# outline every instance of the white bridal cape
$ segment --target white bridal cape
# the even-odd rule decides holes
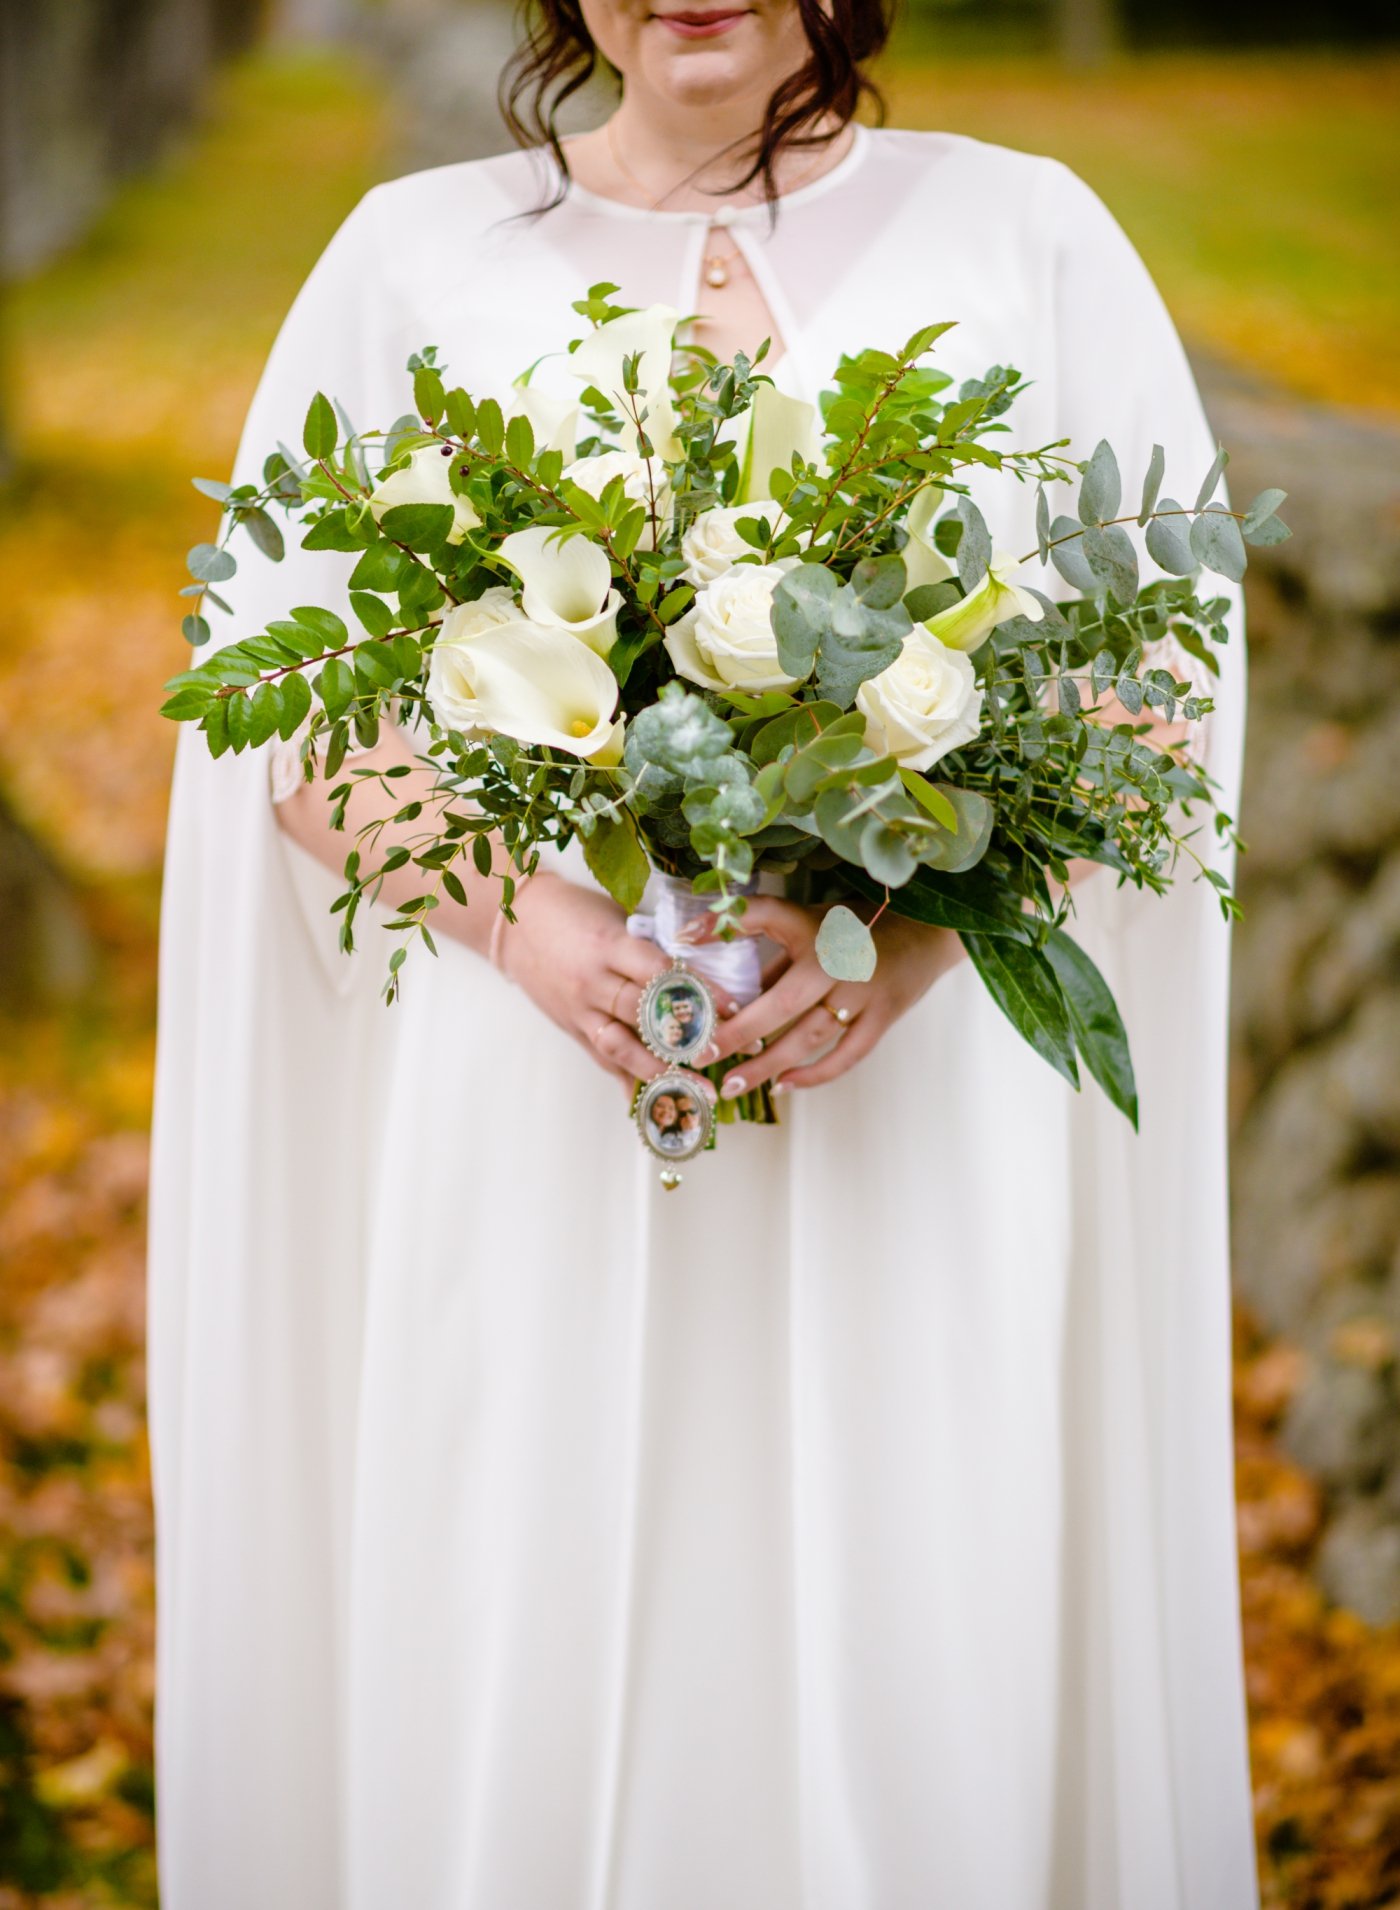
[[[159,1536],[159,1827],[166,1910],[1247,1910],[1255,1901],[1232,1499],[1224,1099],[1227,937],[1209,887],[1186,880],[1164,901],[1095,878],[1079,892],[1081,933],[1125,1009],[1143,1097],[1138,1139],[1090,1082],[1078,1097],[1011,1032],[964,962],[847,1078],[793,1099],[779,1130],[733,1129],[666,1194],[611,1081],[482,960],[451,944],[410,958],[401,1006],[380,1004],[389,937],[366,923],[359,956],[340,957],[326,910],[338,884],[278,830],[265,752],[212,762],[188,731],[179,746],[165,890],[150,1306],[152,1421]],[[864,130],[834,171],[731,225],[786,341],[778,382],[812,398],[842,353],[956,318],[936,357],[960,378],[1012,363],[1036,381],[1013,411],[1015,445],[1111,440],[1132,496],[1159,439],[1172,494],[1191,501],[1214,448],[1173,326],[1138,256],[1095,194],[1058,163],[946,134]],[[247,479],[279,440],[296,446],[311,391],[332,393],[363,429],[406,409],[405,358],[426,343],[480,396],[572,335],[571,300],[606,278],[630,301],[694,310],[705,217],[638,211],[579,190],[539,221],[507,221],[548,191],[536,160],[517,154],[429,171],[373,190],[335,236],[287,318],[250,413],[236,476]],[[239,634],[298,603],[335,601],[351,559],[295,551],[277,568],[247,550],[232,591]],[[1208,759],[1233,809],[1243,728],[1243,640],[1236,598]],[[992,477],[976,493],[1010,549],[1033,550],[1032,495]]]

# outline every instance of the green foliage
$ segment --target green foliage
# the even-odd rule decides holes
[[[1150,720],[1199,722],[1211,702],[1152,658],[1167,638],[1210,672],[1226,609],[1203,575],[1239,580],[1248,546],[1285,537],[1276,489],[1236,512],[1215,500],[1226,456],[1217,454],[1189,510],[1161,492],[1167,472],[1158,446],[1125,511],[1125,478],[1107,441],[1077,464],[1062,445],[1017,451],[1007,441],[1020,372],[1000,365],[957,388],[927,360],[945,325],[918,330],[898,351],[867,350],[842,359],[820,404],[825,438],[773,465],[771,504],[739,519],[737,562],[776,565],[767,689],[683,681],[672,655],[702,607],[680,541],[699,514],[743,495],[732,430],[760,390],[762,354],[725,364],[690,346],[672,383],[678,455],[664,467],[649,445],[638,357],[623,361],[620,396],[585,389],[582,456],[612,445],[628,408],[643,451],[637,481],[584,488],[524,418],[452,385],[431,346],[409,360],[414,407],[385,432],[358,434],[325,394],[312,398],[304,428],[305,468],[280,449],[266,460],[263,487],[199,484],[224,509],[225,537],[189,555],[197,600],[237,568],[224,544],[239,527],[269,561],[284,553],[278,515],[294,522],[304,547],[343,553],[356,629],[320,606],[302,606],[172,678],[165,714],[199,726],[213,755],[298,738],[307,777],[328,782],[333,826],[344,827],[349,794],[368,777],[383,786],[383,814],[358,830],[336,906],[347,951],[360,908],[391,873],[412,866],[424,879],[390,925],[435,947],[429,920],[444,898],[465,905],[477,880],[498,883],[503,908],[544,847],[579,840],[592,873],[624,909],[637,906],[653,865],[685,877],[710,898],[721,932],[736,925],[756,870],[794,870],[826,902],[818,956],[833,977],[868,979],[877,948],[868,926],[843,900],[858,898],[960,934],[987,989],[1027,1042],[1075,1086],[1080,1062],[1130,1120],[1137,1114],[1127,1037],[1106,985],[1067,932],[1069,863],[1097,860],[1124,882],[1164,892],[1183,854],[1234,904],[1191,841],[1202,817],[1230,832],[1190,751],[1159,747]],[[608,658],[624,723],[623,749],[588,758],[502,733],[460,734],[433,709],[431,665],[441,614],[515,578],[495,555],[503,536],[534,524],[601,549],[618,613]],[[892,746],[858,703],[862,686],[937,642],[940,631],[971,650],[981,720],[969,741]],[[1036,550],[1075,593],[1060,601],[1011,589],[967,479],[979,469],[999,470],[1036,488]],[[372,505],[376,478],[421,445],[441,445],[452,496],[468,500],[477,521],[464,536],[448,501]],[[910,589],[906,517],[919,495],[938,497],[941,513],[919,529],[955,565],[955,579]],[[391,720],[421,745],[410,800],[389,771],[356,760]],[[597,325],[619,315],[614,285],[596,285],[574,309]],[[192,645],[208,640],[200,601],[184,622]],[[384,992],[394,1000],[404,960],[398,947]],[[941,615],[969,598],[957,635]],[[1143,554],[1163,573],[1142,583]]]

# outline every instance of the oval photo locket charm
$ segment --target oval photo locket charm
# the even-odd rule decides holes
[[[677,959],[671,968],[654,977],[643,990],[637,1012],[638,1032],[646,1048],[659,1059],[674,1065],[695,1065],[712,1040],[718,1020],[715,1001],[703,979]]]
[[[637,1098],[635,1118],[643,1143],[667,1167],[661,1178],[669,1189],[679,1183],[678,1165],[693,1158],[708,1145],[713,1128],[713,1113],[708,1099],[694,1077],[673,1068],[644,1086]]]

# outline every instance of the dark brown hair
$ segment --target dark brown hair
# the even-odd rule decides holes
[[[885,102],[862,67],[885,47],[898,0],[830,0],[829,9],[818,0],[794,0],[809,48],[807,62],[778,86],[767,102],[756,153],[745,174],[725,191],[738,191],[760,177],[770,209],[777,210],[776,163],[782,153],[827,145],[852,118],[863,98],[871,102],[877,120],[883,121]],[[558,111],[602,69],[617,76],[609,63],[600,56],[585,26],[579,0],[520,0],[518,45],[501,75],[499,106],[512,134],[524,148],[548,147],[562,175],[557,194],[538,210],[546,211],[565,199],[570,175],[558,132]],[[836,130],[823,134],[814,130],[828,116],[836,117]]]

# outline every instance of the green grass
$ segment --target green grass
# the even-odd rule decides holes
[[[1061,158],[1098,189],[1138,245],[1188,338],[1305,396],[1400,413],[1400,236],[1394,214],[1394,181],[1400,168],[1399,60],[1392,54],[1367,59],[1313,55],[1162,56],[1124,59],[1093,75],[1073,75],[1047,61],[937,58],[912,52],[893,56],[882,74],[894,124],[952,130]]]

